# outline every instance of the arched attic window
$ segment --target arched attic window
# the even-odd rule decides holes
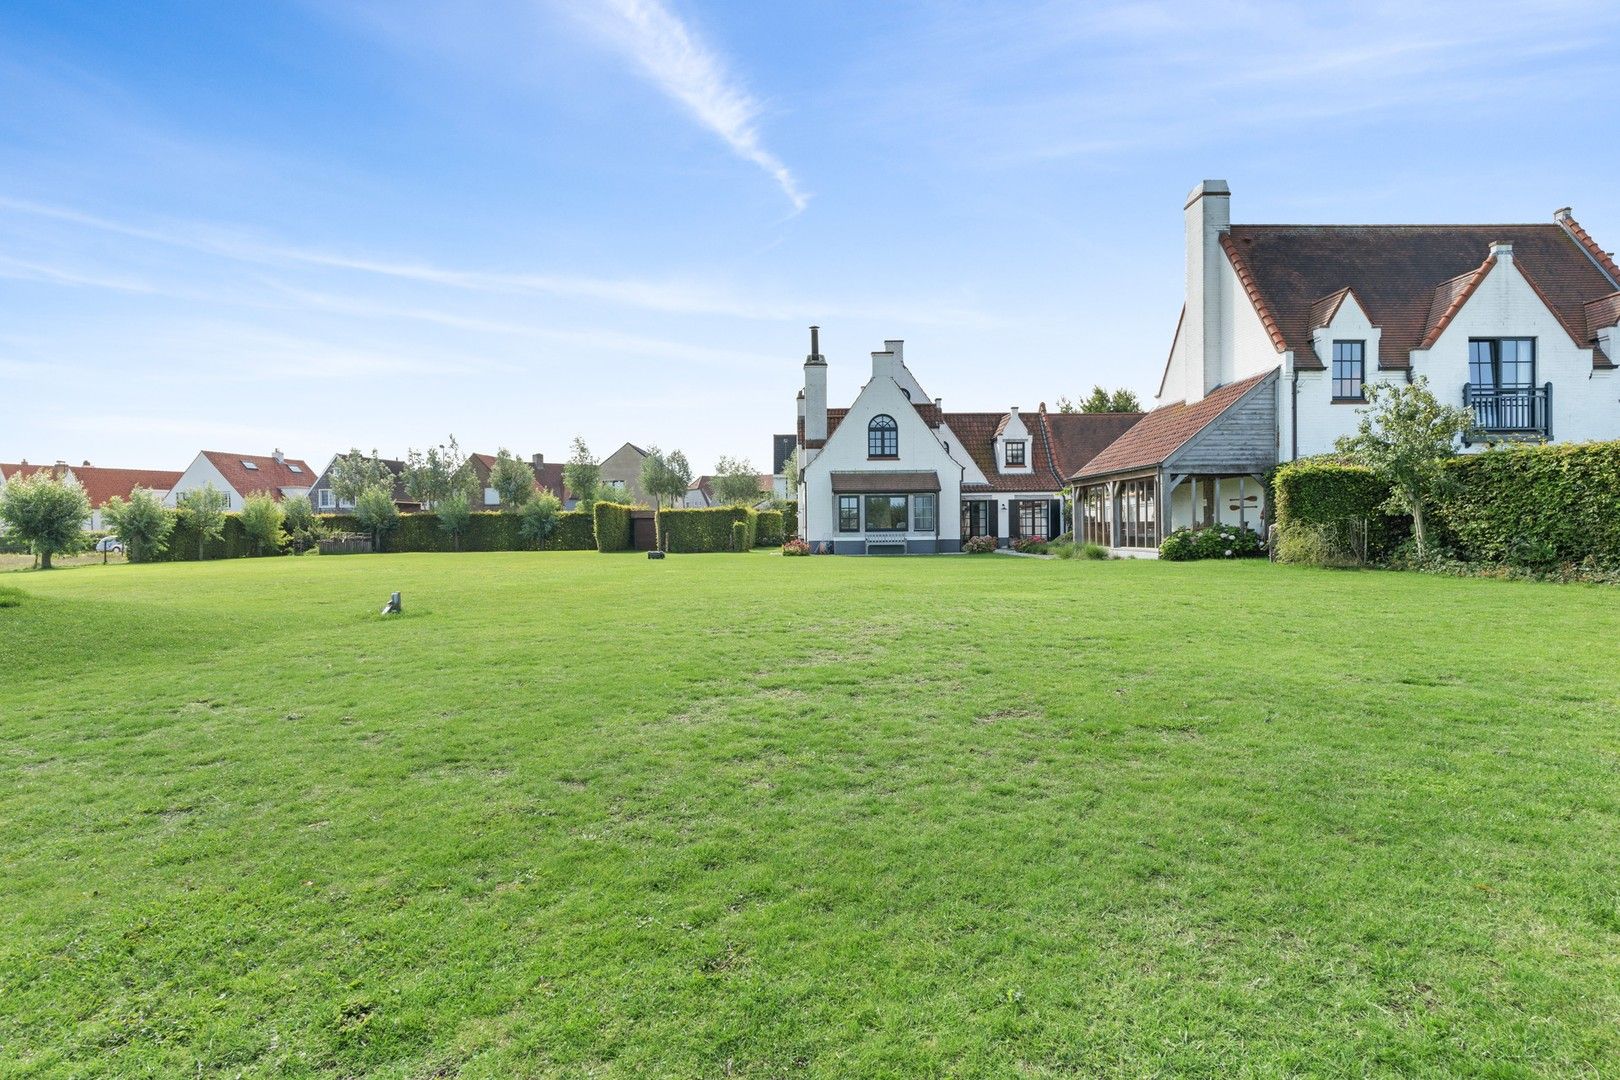
[[[885,414],[880,414],[873,417],[868,426],[868,447],[869,457],[898,457],[898,427],[893,417]]]

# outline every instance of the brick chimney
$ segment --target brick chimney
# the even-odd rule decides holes
[[[1230,229],[1230,188],[1225,180],[1207,178],[1190,192],[1184,207],[1186,262],[1186,307],[1182,330],[1189,384],[1182,389],[1188,402],[1196,401],[1222,382],[1221,367],[1221,334],[1224,315],[1222,301],[1221,278],[1225,256],[1219,238]]]
[[[282,465],[285,461],[285,457],[283,453],[279,448],[273,449],[271,457],[277,463]]]

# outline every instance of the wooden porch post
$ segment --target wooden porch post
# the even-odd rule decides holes
[[[1121,545],[1120,505],[1118,497],[1118,481],[1110,480],[1107,484],[1107,496],[1109,503],[1109,527],[1110,547],[1117,548]]]

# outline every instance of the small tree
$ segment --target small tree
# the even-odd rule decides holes
[[[228,495],[214,488],[210,482],[201,488],[188,491],[181,495],[177,501],[180,510],[185,512],[190,522],[198,533],[198,560],[204,559],[206,541],[219,538],[223,535],[229,503]]]
[[[561,502],[550,492],[542,491],[523,506],[519,513],[519,532],[521,537],[538,548],[554,533],[558,525],[558,514],[561,510]]]
[[[437,516],[441,530],[451,536],[454,549],[459,551],[459,540],[469,526],[472,518],[472,502],[465,489],[451,493],[436,504],[434,511]]]
[[[39,471],[31,476],[9,481],[0,490],[0,522],[31,546],[40,559],[41,569],[50,569],[53,554],[76,552],[84,543],[83,528],[92,511],[84,489],[76,484],[69,483],[46,471]]]
[[[263,556],[267,551],[279,553],[287,542],[287,537],[283,527],[285,516],[281,507],[268,493],[258,492],[245,497],[239,518],[244,535],[254,546],[256,554]]]
[[[371,533],[374,551],[380,551],[382,534],[396,526],[398,519],[398,511],[389,488],[377,483],[359,492],[355,500],[355,517],[359,524]]]
[[[748,460],[722,456],[717,463],[717,472],[712,484],[713,491],[718,504],[726,506],[749,506],[759,502],[762,497],[758,475]]]
[[[447,443],[421,451],[413,448],[408,452],[403,478],[405,492],[425,509],[431,510],[442,500],[450,496],[465,471],[466,460],[453,433]]]
[[[282,503],[283,519],[283,526],[289,545],[297,552],[306,551],[316,544],[321,534],[321,528],[313,507],[307,498],[291,498]]]
[[[498,494],[504,511],[515,512],[523,507],[534,495],[536,479],[534,469],[526,462],[513,456],[507,449],[501,447],[490,473],[488,484]]]
[[[130,562],[142,561],[167,551],[169,540],[176,523],[176,515],[173,510],[164,506],[156,494],[148,489],[137,487],[131,491],[128,501],[115,495],[102,508],[103,518],[111,531],[124,545]]]
[[[1370,382],[1364,388],[1368,404],[1359,411],[1359,425],[1356,434],[1338,439],[1337,450],[1373,471],[1390,486],[1391,496],[1386,509],[1410,514],[1419,558],[1427,555],[1426,511],[1446,484],[1443,462],[1456,455],[1458,441],[1474,426],[1471,411],[1441,404],[1428,389],[1426,377],[1409,384]]]
[[[799,484],[799,466],[798,451],[796,447],[788,456],[784,464],[784,472],[786,488],[786,494],[789,499],[795,498]]]
[[[339,506],[358,506],[359,496],[368,489],[380,485],[391,492],[393,478],[388,466],[382,462],[376,450],[372,451],[369,457],[355,448],[348,453],[337,457],[330,468],[328,484]]]
[[[680,450],[665,454],[655,446],[650,448],[642,463],[640,481],[642,489],[654,501],[655,519],[655,530],[659,546],[663,546],[661,513],[665,506],[672,506],[684,497],[691,483],[691,467]]]
[[[573,494],[577,508],[588,512],[599,496],[600,482],[600,464],[594,457],[581,436],[575,436],[571,445],[571,455],[564,467],[564,481],[567,490]]]
[[[1084,413],[1137,412],[1141,411],[1141,404],[1136,394],[1128,389],[1121,388],[1111,392],[1099,385],[1094,385],[1091,393],[1077,403],[1063,397],[1058,398],[1058,408],[1060,413]]]

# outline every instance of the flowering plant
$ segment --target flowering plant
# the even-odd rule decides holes
[[[997,545],[996,538],[992,536],[976,536],[968,539],[963,546],[964,552],[971,554],[979,554],[994,553]]]
[[[1026,536],[1017,538],[1011,541],[1011,545],[1014,550],[1022,553],[1043,554],[1048,551],[1048,542],[1044,536]]]
[[[811,552],[810,546],[805,540],[796,537],[788,540],[782,545],[782,555],[787,556],[809,556]]]
[[[1180,529],[1166,537],[1160,546],[1160,559],[1175,561],[1240,558],[1262,555],[1265,549],[1264,540],[1254,531],[1245,527],[1228,525],[1217,525],[1199,529]]]

